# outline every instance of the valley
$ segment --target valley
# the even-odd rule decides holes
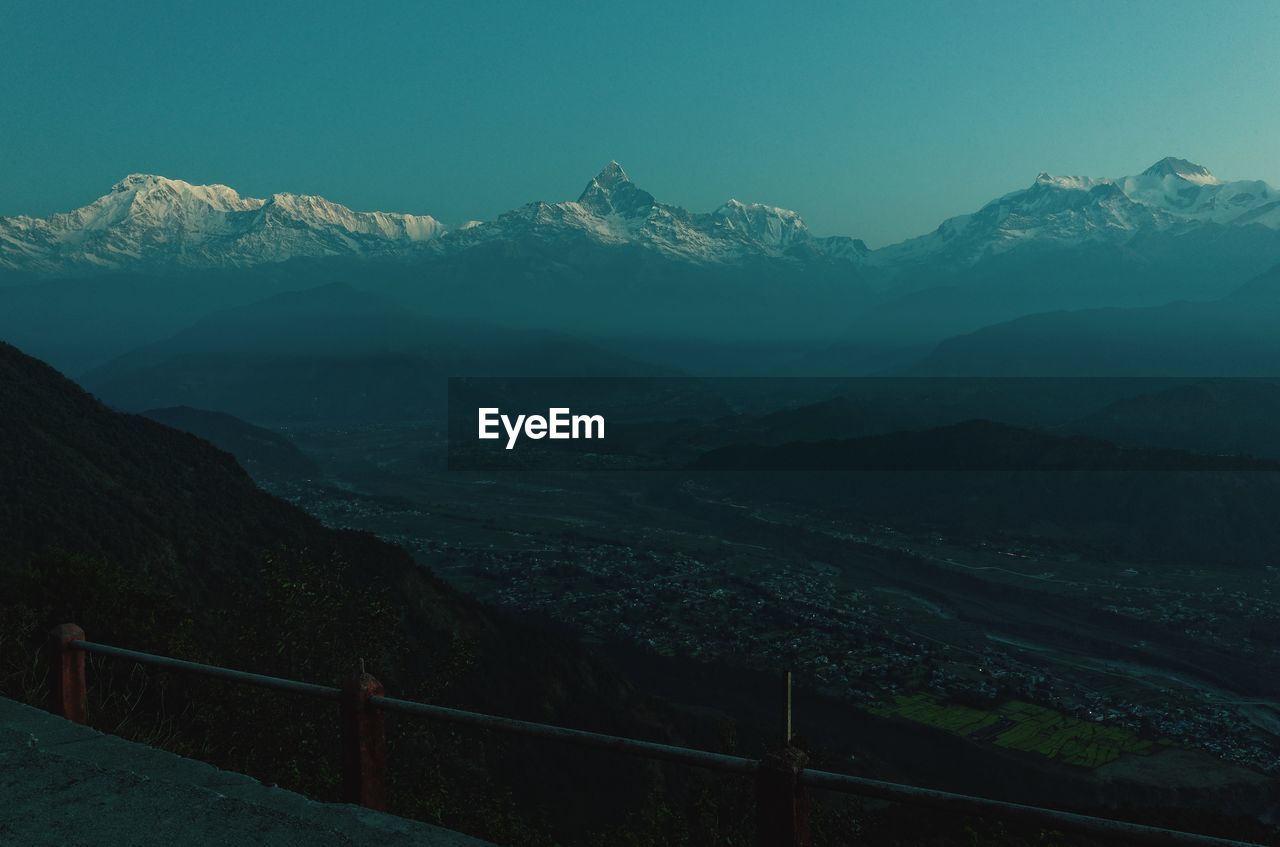
[[[1197,775],[1235,786],[1248,814],[1265,817],[1275,811],[1260,788],[1280,775],[1280,645],[1271,623],[1280,617],[1280,566],[1237,571],[1105,558],[1087,550],[1037,543],[993,529],[988,538],[949,536],[906,524],[896,527],[829,504],[817,508],[785,496],[744,495],[719,474],[432,473],[423,468],[421,428],[386,427],[295,430],[293,440],[333,471],[341,486],[297,483],[275,490],[333,526],[366,529],[411,550],[417,560],[450,584],[504,609],[571,629],[598,649],[632,662],[735,668],[753,674],[795,671],[805,697],[821,699],[846,718],[801,727],[817,749],[857,749],[862,732],[848,723],[885,722],[894,735],[943,732],[960,740],[974,763],[991,756],[1022,756],[1033,770],[1076,783],[1078,795],[1099,802],[1098,788],[1118,772],[1137,794],[1187,788],[1186,756],[1193,756]],[[750,727],[760,717],[728,695],[705,692],[696,708],[715,710]],[[964,787],[955,762],[949,775],[899,763],[911,777],[952,789]]]

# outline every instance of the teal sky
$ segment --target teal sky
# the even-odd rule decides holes
[[[0,0],[0,214],[45,214],[87,203],[128,172],[152,172],[196,182],[223,182],[250,196],[285,191],[321,194],[355,208],[429,213],[449,223],[488,217],[532,199],[570,199],[612,157],[659,199],[706,211],[730,197],[796,208],[819,234],[853,234],[876,246],[930,230],[942,220],[1032,181],[1038,171],[1116,175],[1137,172],[1167,154],[1193,159],[1225,178],[1261,178],[1280,185],[1280,4],[1272,2],[911,2],[799,4],[739,2],[373,3],[305,2],[23,3]]]

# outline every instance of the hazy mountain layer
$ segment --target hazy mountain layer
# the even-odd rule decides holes
[[[945,341],[905,373],[939,376],[1140,376],[1280,377],[1280,269],[1275,269],[1249,283],[1231,296],[1208,302],[1175,302],[1151,308],[1077,310],[1032,314]]]
[[[650,376],[668,373],[564,335],[472,325],[462,326],[435,320],[383,298],[338,283],[304,291],[281,294],[256,303],[213,313],[170,338],[134,351],[84,375],[83,383],[105,401],[129,411],[181,405],[216,410],[257,422],[345,421],[358,422],[436,418],[444,411],[448,376]]]

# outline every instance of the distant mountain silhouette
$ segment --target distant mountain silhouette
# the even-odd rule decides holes
[[[338,283],[283,294],[211,314],[168,339],[140,348],[84,375],[83,384],[112,405],[130,410],[183,405],[224,412],[255,422],[357,422],[420,419],[441,414],[449,375],[631,376],[669,373],[558,333],[506,330],[498,327],[458,326],[431,317],[381,296]]]
[[[1168,388],[1117,401],[1096,412],[1064,425],[1063,431],[1099,437],[1122,444],[1170,448],[1217,454],[1230,453],[1280,458],[1280,380],[1260,379],[1181,380]]]
[[[1209,301],[1181,301],[1148,308],[1114,308],[1048,312],[1028,315],[944,341],[919,362],[900,371],[904,374],[942,376],[1280,376],[1280,270],[1279,266],[1259,276],[1228,297]]]
[[[318,478],[322,472],[318,464],[302,452],[284,434],[250,424],[231,415],[183,406],[147,410],[142,415],[170,427],[191,433],[232,454],[243,467],[256,477],[277,478]]]
[[[1098,439],[1075,436],[1065,437],[985,420],[974,420],[918,432],[898,432],[847,439],[786,443],[774,446],[742,445],[711,450],[694,460],[688,467],[699,470],[883,471],[1048,471],[1280,471],[1280,462],[1243,457],[1206,456],[1177,450],[1122,447]]]
[[[1280,539],[1280,524],[1273,519],[1280,497],[1280,461],[1199,454],[1184,451],[1120,446],[1094,438],[1065,436],[987,421],[971,421],[930,429],[825,441],[799,441],[772,446],[740,445],[707,451],[689,464],[689,471],[704,471],[704,484],[737,492],[748,501],[796,503],[803,513],[883,524],[904,532],[935,533],[984,544],[994,539],[1015,539],[1051,549],[1059,546],[1113,560],[1200,567],[1256,568],[1272,564]]]

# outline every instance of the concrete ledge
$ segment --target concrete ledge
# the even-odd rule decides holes
[[[296,793],[264,785],[252,778],[92,730],[11,700],[0,698],[0,844],[64,847],[122,845],[133,847],[228,845],[323,847],[330,845],[378,845],[382,847],[484,847],[487,843],[444,829],[353,806],[312,801]]]

